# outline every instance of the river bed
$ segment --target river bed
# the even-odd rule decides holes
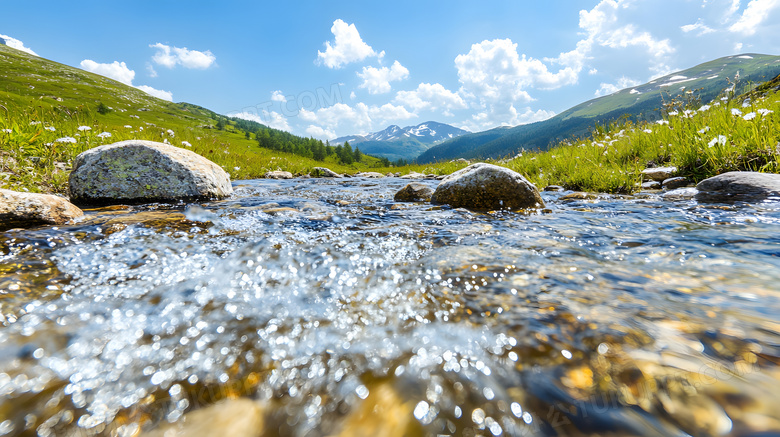
[[[248,435],[313,436],[515,435],[757,436],[780,428],[780,204],[698,204],[693,201],[667,202],[652,194],[563,201],[563,193],[543,193],[547,210],[483,213],[419,203],[396,203],[392,195],[409,181],[371,178],[236,181],[230,199],[195,204],[118,206],[87,210],[87,218],[73,225],[0,232],[0,435],[150,435],[177,427],[189,436],[186,417],[210,417],[211,434],[256,414]]]

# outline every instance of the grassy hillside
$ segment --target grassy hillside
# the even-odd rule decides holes
[[[260,148],[253,135],[241,130],[246,124],[231,121],[205,108],[185,103],[173,103],[155,98],[142,91],[107,78],[31,55],[0,44],[0,188],[62,193],[66,191],[69,169],[73,159],[84,150],[101,145],[128,139],[166,141],[174,145],[191,149],[225,168],[234,180],[262,177],[269,170],[285,170],[300,174],[309,173],[314,166],[327,166],[338,172],[351,173],[366,170],[386,172],[391,169],[381,167],[379,159],[364,157],[363,162],[346,166],[340,164],[335,156],[329,156],[322,162],[292,154]],[[224,125],[223,131],[216,128],[221,118]]]
[[[642,85],[582,103],[548,120],[510,128],[499,128],[475,134],[465,135],[432,147],[418,157],[418,162],[434,162],[462,157],[472,159],[491,157],[495,158],[513,155],[522,150],[544,150],[560,141],[589,135],[594,125],[610,123],[621,118],[636,121],[660,119],[664,105],[689,91],[695,91],[696,96],[703,102],[711,101],[733,84],[734,79],[738,72],[741,77],[738,82],[736,93],[749,88],[753,83],[764,82],[780,74],[780,56],[748,54],[722,58],[671,74]]]

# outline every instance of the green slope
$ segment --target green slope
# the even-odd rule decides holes
[[[167,141],[174,145],[189,148],[222,166],[236,179],[261,178],[268,170],[285,170],[300,174],[309,173],[313,167],[326,165],[338,172],[351,173],[379,166],[379,159],[366,157],[363,163],[346,166],[340,164],[335,156],[328,156],[323,162],[280,151],[261,148],[251,132],[261,129],[278,132],[256,123],[226,118],[204,108],[186,103],[173,103],[153,97],[140,90],[113,80],[0,45],[0,188],[22,189],[63,193],[66,189],[69,165],[77,154],[92,147],[128,139]],[[73,143],[56,141],[66,137],[73,138]],[[224,128],[217,129],[219,119]]]
[[[740,76],[738,88],[743,88],[754,83],[766,81],[780,74],[780,57],[756,54],[747,54],[722,58],[662,77],[645,84],[585,102],[544,121],[510,128],[502,127],[479,133],[465,135],[432,147],[418,157],[418,162],[432,162],[457,158],[496,158],[515,154],[522,150],[544,150],[563,140],[588,135],[595,125],[608,123],[624,117],[633,120],[655,120],[660,118],[662,105],[682,96],[686,96],[685,91],[694,91],[694,96],[704,102],[712,101],[727,88],[738,72]]]

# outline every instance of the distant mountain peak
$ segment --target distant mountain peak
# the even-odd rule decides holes
[[[425,145],[433,145],[471,132],[450,125],[433,121],[428,121],[414,126],[407,126],[402,128],[397,125],[391,125],[380,131],[371,133],[364,135],[353,135],[337,138],[331,142],[338,144],[347,141],[351,144],[358,144],[369,141],[390,141],[401,140],[405,138],[411,138]]]

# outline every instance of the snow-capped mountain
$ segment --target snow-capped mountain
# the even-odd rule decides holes
[[[383,130],[365,135],[354,135],[341,137],[331,141],[332,144],[341,144],[347,141],[353,145],[371,141],[379,141],[390,142],[408,139],[412,139],[426,145],[432,145],[469,133],[468,131],[450,125],[436,122],[430,121],[414,126],[409,126],[402,128],[396,125],[392,125]]]

